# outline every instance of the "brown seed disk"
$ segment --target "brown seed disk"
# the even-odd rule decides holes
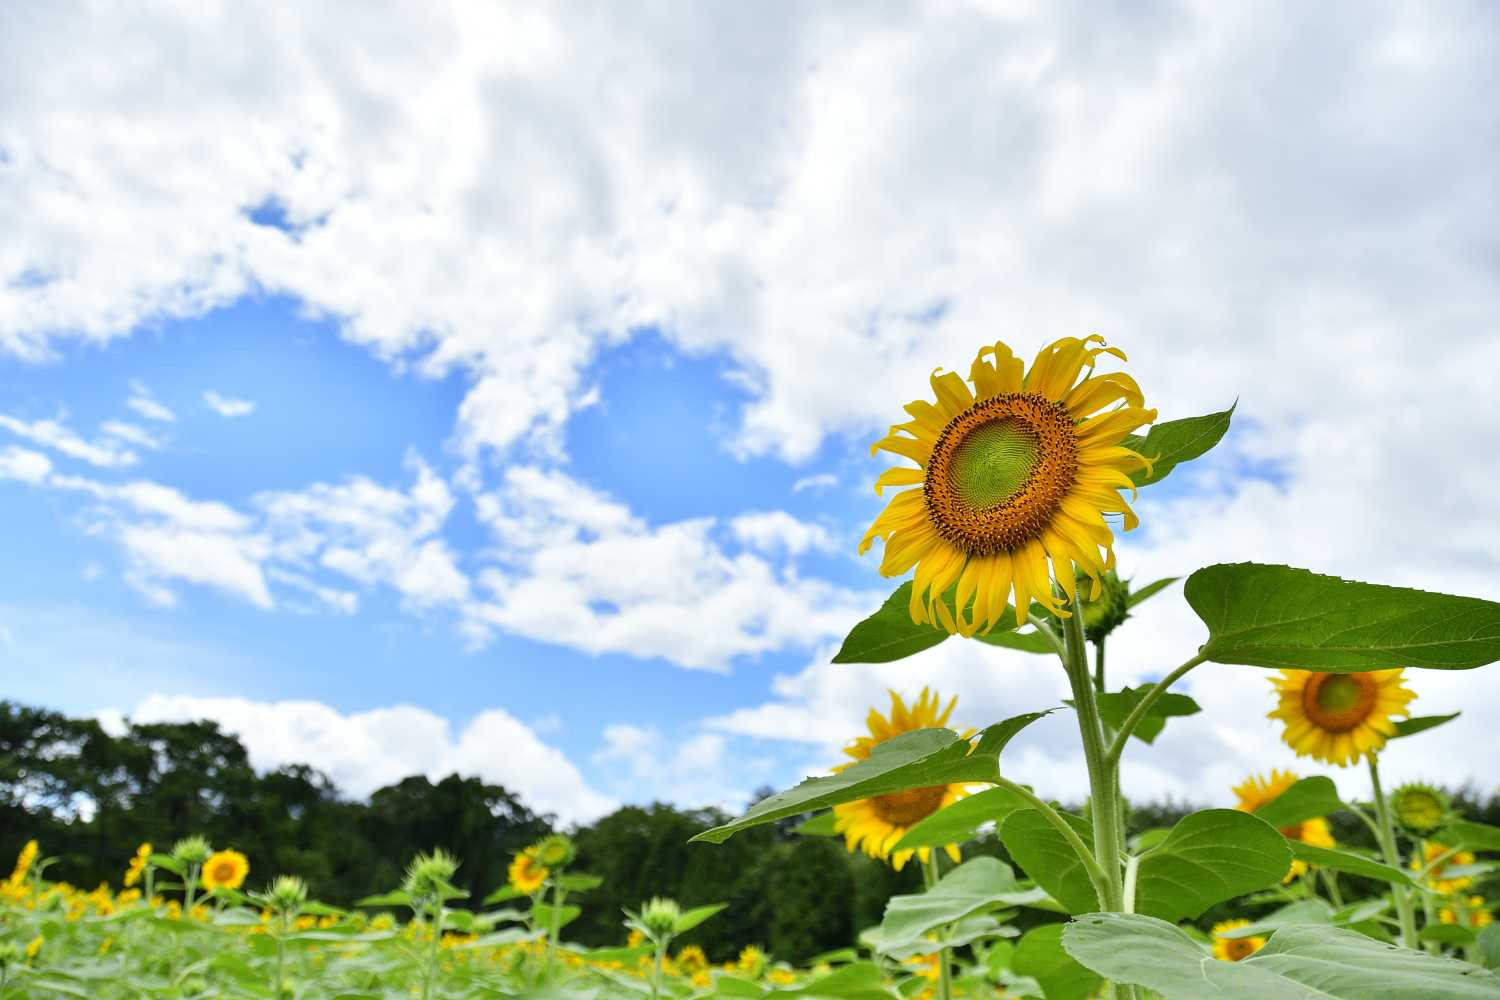
[[[952,420],[939,435],[929,460],[923,490],[928,516],[939,535],[965,552],[978,557],[1015,551],[1041,535],[1076,481],[1078,464],[1076,426],[1066,407],[1037,393],[1000,395],[976,403]],[[1029,477],[1016,492],[998,504],[977,509],[964,502],[955,483],[954,458],[966,439],[977,429],[996,421],[1011,421],[1037,439],[1038,459]]]

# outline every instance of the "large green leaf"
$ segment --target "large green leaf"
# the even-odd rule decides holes
[[[1415,735],[1444,724],[1458,718],[1461,713],[1455,712],[1447,715],[1417,717],[1401,720],[1395,722],[1395,733],[1388,738],[1392,739]]]
[[[1482,851],[1500,851],[1500,827],[1464,820],[1453,820],[1444,825],[1440,835],[1442,843],[1449,847]]]
[[[1130,475],[1137,487],[1161,481],[1179,464],[1200,457],[1216,445],[1228,430],[1235,406],[1228,410],[1197,417],[1185,418],[1156,424],[1145,436],[1129,435],[1121,442],[1122,446],[1136,451],[1154,462],[1150,472],[1139,470]]]
[[[924,939],[928,933],[965,918],[1012,905],[1030,896],[1030,892],[1019,886],[1011,869],[995,858],[979,857],[963,863],[942,877],[932,889],[918,894],[893,896],[887,904],[879,936],[879,951],[899,957],[931,952],[931,944]]]
[[[691,840],[721,843],[740,830],[790,816],[846,802],[912,789],[945,784],[993,781],[998,774],[1000,751],[1015,734],[1047,713],[1024,714],[990,726],[979,734],[977,745],[947,729],[924,729],[902,734],[875,746],[869,757],[834,775],[806,779],[794,788],[763,799],[737,819],[694,836]]]
[[[1087,1000],[1095,995],[1103,978],[1081,965],[1062,948],[1063,923],[1055,923],[1032,928],[1022,937],[1011,960],[1011,968],[1015,973],[1033,978],[1042,986],[1047,1000]]]
[[[1160,697],[1137,722],[1131,734],[1150,745],[1164,728],[1168,718],[1190,716],[1202,710],[1190,696],[1169,691]],[[1135,706],[1154,688],[1155,684],[1144,684],[1135,688],[1125,688],[1118,692],[1105,693],[1097,696],[1098,710],[1104,721],[1112,728],[1118,729]]]
[[[1098,913],[1078,917],[1063,930],[1062,947],[1081,964],[1116,982],[1144,985],[1166,1000],[1374,1000],[1388,998],[1442,998],[1446,1000],[1494,1000],[1500,993],[1500,977],[1474,965],[1382,943],[1353,931],[1310,925],[1286,926],[1276,931],[1264,948],[1249,958],[1232,963],[1213,959],[1202,946],[1172,924],[1148,916]]]
[[[1251,814],[1229,809],[1212,809],[1193,813],[1178,822],[1164,841],[1140,858],[1137,885],[1137,912],[1173,921],[1197,917],[1212,904],[1281,882],[1291,864],[1292,856],[1285,839],[1275,828]]]
[[[685,934],[716,914],[727,908],[728,903],[717,903],[699,906],[683,912],[678,917],[675,929],[676,934]]]
[[[1346,851],[1312,846],[1297,840],[1287,840],[1294,857],[1311,865],[1384,881],[1401,886],[1409,886],[1414,884],[1410,876],[1401,870],[1363,856]]]
[[[1442,669],[1469,669],[1500,659],[1500,604],[1473,598],[1355,582],[1284,566],[1243,563],[1214,565],[1191,574],[1185,586],[1185,598],[1208,627],[1210,637],[1199,653],[1214,662],[1334,672],[1350,672],[1406,666]]]
[[[1219,936],[1233,939],[1256,936],[1265,936],[1282,927],[1297,924],[1333,924],[1333,911],[1329,904],[1318,898],[1311,898],[1290,903],[1248,925],[1221,932]]]
[[[900,585],[876,612],[854,626],[833,658],[833,663],[877,663],[898,660],[935,646],[947,639],[949,634],[943,629],[915,623],[911,618],[909,608],[912,582],[908,580]]]
[[[1486,966],[1492,969],[1500,969],[1500,924],[1491,924],[1479,930],[1477,937],[1477,942],[1480,958]]]
[[[1099,902],[1091,881],[1079,857],[1060,832],[1037,810],[1033,808],[1011,812],[999,826],[999,836],[1012,858],[1029,877],[1072,913],[1088,912],[1098,908]],[[1085,819],[1065,812],[1062,816],[1087,845],[1092,843],[1092,828]]]
[[[1275,798],[1256,809],[1253,814],[1275,827],[1283,829],[1313,818],[1323,818],[1343,807],[1337,788],[1330,778],[1323,776],[1314,776],[1299,780]]]
[[[988,644],[1034,654],[1051,654],[1057,652],[1051,642],[1046,636],[1033,630],[1023,632],[1012,630],[1003,630],[1003,622],[987,634],[975,634],[974,639]],[[1006,612],[1007,617],[1013,614],[1012,610],[1008,608]],[[1033,605],[1034,613],[1040,613],[1040,609]]]
[[[886,984],[878,966],[869,961],[853,961],[827,974],[809,981],[796,988],[776,990],[775,995],[779,1000],[790,1000],[797,997],[839,998],[839,1000],[892,1000],[893,993]]]
[[[914,826],[894,845],[893,850],[904,850],[925,847],[938,847],[953,843],[962,843],[971,839],[980,827],[992,821],[997,823],[1017,808],[1030,808],[1025,799],[1007,788],[994,787],[962,799],[931,815]]]
[[[796,827],[793,832],[803,836],[838,836],[835,828],[836,816],[832,811],[826,811],[813,816]]]

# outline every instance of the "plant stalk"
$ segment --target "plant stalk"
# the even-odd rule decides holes
[[[1125,745],[1139,722],[1176,681],[1198,665],[1207,661],[1200,655],[1194,657],[1175,669],[1154,685],[1126,716],[1107,751],[1108,762],[1112,768],[1116,767],[1123,754]]]
[[[940,1000],[952,1000],[951,971],[951,950],[945,947],[940,950],[939,963],[939,996]],[[923,868],[925,887],[929,891],[937,885],[940,877],[938,857],[935,850],[929,849],[927,857],[923,863]]]
[[[1094,889],[1101,908],[1105,906],[1104,872],[1094,856],[1092,850],[1058,811],[1027,788],[1003,777],[999,777],[996,783],[1023,798],[1049,821],[1074,851],[1089,877]]]
[[[1106,693],[1105,670],[1105,646],[1104,639],[1100,638],[1095,644],[1094,677],[1095,693],[1102,694]]]
[[[422,1000],[430,1000],[433,985],[440,961],[440,948],[443,918],[443,903],[440,898],[435,905],[432,920],[432,940],[429,947],[429,956],[421,994]]]
[[[1397,849],[1393,824],[1380,781],[1376,754],[1372,752],[1367,757],[1378,824],[1379,839],[1386,863],[1397,870],[1401,870],[1401,861]],[[1391,891],[1400,924],[1401,943],[1405,947],[1414,949],[1419,947],[1411,899],[1407,889],[1393,885]]]
[[[664,956],[667,946],[667,940],[657,940],[656,944],[652,982],[652,1000],[659,1000],[663,973]]]
[[[284,989],[284,937],[287,931],[287,916],[284,912],[278,915],[277,950],[274,995],[275,1000],[281,1000]]]
[[[555,975],[562,900],[561,880],[559,875],[553,874],[553,900],[548,939],[548,954],[547,973],[549,978]]]

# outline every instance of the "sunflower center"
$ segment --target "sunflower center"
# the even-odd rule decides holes
[[[1035,393],[1002,395],[980,401],[951,420],[939,436],[929,460],[923,488],[929,518],[940,536],[972,555],[988,555],[1016,550],[1041,535],[1077,479],[1077,441],[1074,422],[1066,407]]]
[[[911,827],[940,809],[947,787],[942,785],[903,791],[874,797],[871,801],[873,810],[881,819],[894,826]]]
[[[1251,938],[1225,939],[1225,950],[1231,961],[1239,961],[1250,956],[1257,950],[1254,942]]]
[[[1303,708],[1308,718],[1323,730],[1338,733],[1354,729],[1370,715],[1376,700],[1376,681],[1365,674],[1317,674],[1308,681],[1303,691]]]
[[[1285,838],[1293,840],[1302,840],[1304,824],[1300,822],[1289,826],[1280,828],[1279,831]]]

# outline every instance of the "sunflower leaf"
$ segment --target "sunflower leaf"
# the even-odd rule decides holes
[[[1241,563],[1214,565],[1191,574],[1185,587],[1185,598],[1209,629],[1209,638],[1199,651],[1204,658],[1221,663],[1330,672],[1354,672],[1408,666],[1442,669],[1470,669],[1500,659],[1500,604],[1483,600],[1351,581],[1284,566]]]
[[[1325,776],[1314,776],[1299,780],[1272,799],[1253,811],[1254,815],[1279,829],[1289,827],[1310,819],[1325,817],[1344,807],[1333,780]]]
[[[1142,915],[1096,913],[1077,918],[1062,930],[1062,946],[1072,957],[1091,970],[1117,982],[1144,985],[1168,1000],[1201,1000],[1205,997],[1252,1000],[1353,1000],[1372,997],[1441,997],[1459,1000],[1494,998],[1500,990],[1500,977],[1472,964],[1389,945],[1353,931],[1315,925],[1285,926],[1275,932],[1266,945],[1251,957],[1234,962],[1215,961],[1198,942],[1168,922]]]
[[[1352,852],[1318,847],[1293,840],[1286,840],[1294,857],[1311,865],[1383,881],[1396,885],[1409,887],[1415,884],[1411,876],[1401,870]]]
[[[1129,435],[1121,442],[1121,446],[1131,449],[1153,461],[1151,471],[1142,469],[1129,474],[1137,487],[1161,481],[1179,464],[1199,457],[1217,445],[1229,428],[1235,406],[1231,406],[1228,410],[1201,416],[1168,421],[1153,426],[1145,436]]]
[[[1030,891],[1021,888],[1009,866],[992,857],[977,857],[949,871],[928,891],[916,894],[893,896],[887,904],[880,928],[878,951],[900,958],[910,954],[929,953],[932,949],[925,937],[928,933],[965,918],[1010,906],[1030,896]]]
[[[1500,828],[1478,822],[1463,820],[1453,820],[1446,824],[1441,832],[1442,842],[1450,848],[1486,851],[1500,851]]]
[[[762,799],[739,818],[696,835],[692,840],[722,843],[738,831],[775,820],[855,800],[943,784],[993,781],[999,771],[999,755],[1007,742],[1028,725],[1049,713],[1023,714],[981,730],[976,744],[947,729],[922,729],[900,734],[873,747],[868,758],[830,776],[808,778],[794,788]]]
[[[1030,808],[1024,799],[1008,788],[994,787],[957,801],[922,820],[910,829],[892,849],[903,850],[963,843],[971,839],[979,828],[990,821],[1000,822],[1017,808]]]
[[[1455,712],[1448,715],[1428,716],[1418,717],[1395,721],[1395,733],[1388,738],[1393,739],[1415,735],[1444,724],[1457,718],[1462,712]]]
[[[1131,735],[1150,745],[1164,728],[1168,718],[1194,715],[1201,711],[1200,706],[1189,696],[1178,693],[1168,693],[1161,696],[1138,721]],[[1099,712],[1104,721],[1113,728],[1118,729],[1132,710],[1153,688],[1154,684],[1145,684],[1135,688],[1125,688],[1120,691],[1099,695],[1097,699]]]
[[[835,824],[836,818],[834,813],[830,810],[816,814],[796,827],[792,832],[804,836],[836,836]]]
[[[1080,964],[1063,949],[1062,942],[1063,924],[1054,923],[1034,928],[1026,932],[1018,944],[1011,963],[1012,970],[1018,974],[1032,977],[1040,984],[1048,1000],[1083,1000],[1095,996],[1102,981],[1100,976]]]
[[[855,625],[847,635],[839,651],[833,658],[832,663],[878,663],[894,661],[925,650],[939,644],[949,637],[945,630],[912,622],[909,610],[912,582],[908,580],[900,585],[876,612]]]
[[[1488,968],[1495,969],[1500,968],[1500,924],[1491,924],[1480,930],[1477,936],[1477,944],[1484,963]]]
[[[1180,579],[1180,577],[1168,577],[1156,581],[1139,589],[1133,589],[1128,592],[1127,601],[1127,607],[1134,607],[1148,599]]]
[[[1190,814],[1175,825],[1165,840],[1141,857],[1137,882],[1137,911],[1172,921],[1197,917],[1211,905],[1248,892],[1278,884],[1291,866],[1292,856],[1286,838],[1263,820],[1245,812],[1228,809],[1209,809]]]
[[[989,634],[975,634],[974,639],[988,644],[1035,654],[1052,654],[1056,651],[1050,640],[1039,632],[1033,631],[1021,632],[1015,631],[1013,608],[1008,607],[1001,622]],[[1040,608],[1033,606],[1033,615],[1039,614]],[[1009,628],[1004,627],[1007,620],[1011,623]]]
[[[1062,834],[1035,808],[1012,811],[999,825],[999,836],[1007,851],[1027,875],[1071,913],[1089,912],[1098,908],[1099,902],[1091,881],[1079,858]],[[1069,813],[1061,813],[1064,819],[1087,845],[1092,842],[1092,828],[1086,819]]]

